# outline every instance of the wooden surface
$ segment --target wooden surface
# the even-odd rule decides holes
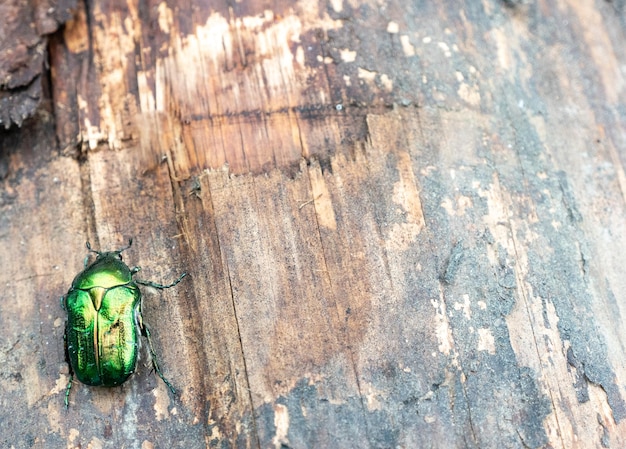
[[[50,34],[56,32],[60,26],[71,17],[76,4],[76,0],[1,0],[0,5],[0,126],[8,130],[13,124],[20,126],[35,113],[42,99],[45,95],[44,91],[47,86],[45,82],[48,56],[48,39]]]
[[[408,2],[403,0],[308,2],[112,2],[79,2],[72,19],[50,39],[47,97],[33,118],[0,134],[0,446],[10,448],[580,448],[626,448],[625,356],[626,176],[626,6],[622,0],[569,0]],[[104,251],[121,247],[130,236],[135,239],[124,260],[142,267],[140,278],[169,283],[184,270],[191,275],[175,288],[158,293],[144,288],[144,319],[151,327],[163,371],[180,392],[174,397],[149,369],[145,344],[137,373],[120,388],[108,389],[74,385],[69,411],[62,406],[68,374],[63,347],[64,313],[58,301],[82,267],[86,240]]]

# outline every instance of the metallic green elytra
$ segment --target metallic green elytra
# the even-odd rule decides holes
[[[85,269],[74,278],[69,292],[63,297],[63,307],[68,313],[65,334],[66,356],[70,366],[70,379],[66,388],[65,405],[69,406],[69,396],[74,374],[84,385],[112,387],[122,384],[135,370],[139,349],[139,332],[146,337],[154,369],[171,391],[175,394],[175,389],[163,375],[159,367],[148,328],[142,320],[141,309],[142,296],[138,284],[163,290],[177,285],[188,273],[183,273],[177,280],[168,285],[133,279],[133,275],[140,271],[139,267],[130,268],[122,260],[121,253],[132,245],[132,238],[127,247],[111,252],[101,252],[92,250],[90,244],[86,244],[88,250],[96,255],[96,260],[87,266],[88,257],[85,261]]]

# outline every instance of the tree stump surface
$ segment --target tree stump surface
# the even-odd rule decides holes
[[[10,448],[586,448],[626,448],[625,276],[626,256],[626,45],[626,5],[623,1],[569,0],[408,2],[403,0],[329,1],[103,2],[79,2],[58,32],[49,22],[24,40],[5,31],[25,29],[15,22],[0,33],[0,75],[21,69],[22,84],[1,86],[0,100],[10,98],[12,111],[37,111],[23,123],[4,109],[0,145],[0,358],[0,446]],[[131,236],[135,241],[123,260],[142,269],[135,277],[168,284],[184,271],[190,274],[178,286],[161,292],[144,287],[143,315],[150,328],[163,372],[179,392],[174,396],[151,370],[146,343],[135,374],[119,388],[88,387],[75,381],[67,411],[62,404],[69,373],[64,354],[65,313],[59,303],[86,258],[85,240],[101,251],[122,248]],[[13,43],[29,41],[29,53],[6,52]],[[17,94],[39,88],[44,101],[34,98]],[[35,56],[47,38],[46,64]],[[20,21],[42,16],[25,11]]]

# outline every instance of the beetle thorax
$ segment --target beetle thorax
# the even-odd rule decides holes
[[[92,287],[89,291],[90,296],[95,309],[95,310],[99,311],[102,305],[103,298],[107,291],[107,289],[103,287]]]

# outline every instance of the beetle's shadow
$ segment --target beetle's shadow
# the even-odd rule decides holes
[[[116,387],[90,386],[86,386],[80,383],[77,383],[76,394],[74,407],[83,407],[79,404],[92,404],[102,412],[112,414],[117,410],[123,409],[133,394],[133,389],[132,382],[128,382],[124,384]]]
[[[162,389],[162,395],[168,396],[167,387],[154,374],[148,351],[143,344],[139,351],[141,355],[137,362],[136,371],[122,385],[110,387],[100,386],[86,386],[79,382],[75,383],[76,394],[74,406],[69,408],[83,407],[86,404],[92,404],[101,412],[106,413],[115,414],[127,407],[134,402],[140,402],[149,397],[154,400],[153,394],[148,394],[157,389]]]

